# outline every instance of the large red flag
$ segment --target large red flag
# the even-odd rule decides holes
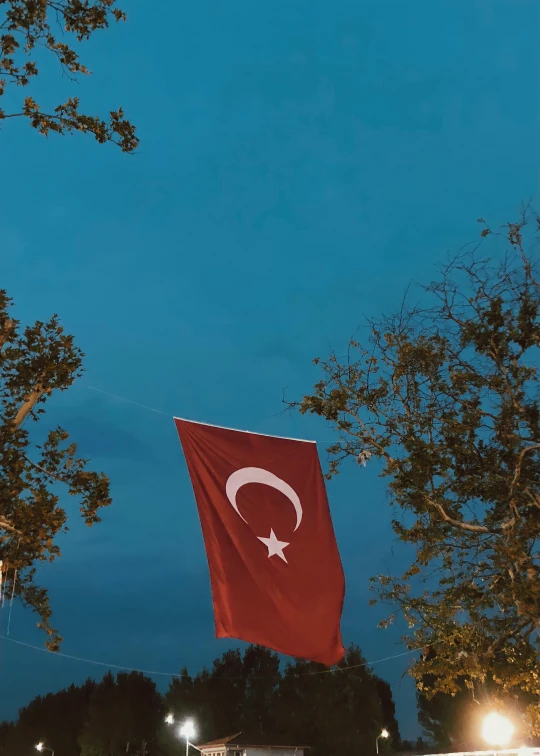
[[[330,515],[324,483],[315,443],[274,437],[175,419],[197,502],[209,565],[217,637],[238,639],[268,647],[284,654],[332,665],[345,656],[339,629],[344,595],[344,577]]]

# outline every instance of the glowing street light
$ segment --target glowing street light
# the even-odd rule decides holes
[[[179,736],[186,739],[186,756],[188,756],[189,750],[190,740],[194,737],[196,733],[195,726],[193,720],[189,719],[184,722],[182,726],[178,728],[178,732]]]
[[[186,756],[188,756],[190,746],[198,751],[202,753],[200,749],[191,742],[191,740],[196,734],[196,730],[195,725],[192,719],[187,719],[183,724],[176,729],[176,734],[181,738],[185,738],[186,742]],[[176,721],[173,714],[169,713],[165,718],[165,723],[168,725],[173,725]]]
[[[487,743],[494,746],[503,746],[508,744],[511,739],[514,732],[514,725],[509,719],[493,711],[485,717],[482,727],[482,736]]]
[[[378,755],[379,751],[379,746],[378,742],[380,738],[386,739],[389,737],[389,733],[387,729],[383,729],[380,734],[376,739],[376,752]]]
[[[50,752],[52,756],[54,756],[54,750],[45,746],[45,744],[41,741],[35,745],[36,750],[40,752],[46,751]]]

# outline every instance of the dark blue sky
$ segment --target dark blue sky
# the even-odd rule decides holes
[[[214,640],[207,568],[195,505],[172,414],[262,432],[318,439],[322,462],[333,433],[314,418],[280,416],[282,388],[292,397],[309,390],[317,376],[311,358],[343,345],[363,319],[393,309],[410,279],[427,282],[436,275],[435,264],[478,234],[478,215],[495,225],[511,219],[523,200],[538,197],[538,4],[536,0],[419,0],[410,3],[355,0],[248,0],[151,3],[135,0],[125,4],[130,19],[87,44],[86,61],[95,75],[74,88],[89,111],[123,104],[143,140],[138,155],[130,157],[81,137],[43,139],[19,122],[2,126],[1,283],[17,301],[16,316],[27,322],[58,312],[86,354],[86,377],[54,403],[48,422],[64,424],[87,455],[111,477],[114,502],[100,526],[88,531],[74,519],[60,560],[40,573],[50,591],[66,654],[173,673],[186,663],[193,672],[234,644]],[[369,575],[400,569],[401,559],[390,529],[390,512],[376,467],[351,467],[327,487],[347,579],[347,597],[343,623],[344,640],[358,642],[369,660],[399,654],[398,633],[376,630],[381,609],[367,609]],[[33,696],[104,671],[88,664],[50,656],[3,641],[0,645],[0,717],[9,717]],[[375,670],[392,683],[403,733],[416,734],[414,687],[403,675],[407,658],[378,664]],[[32,617],[17,609],[12,618],[12,638],[41,644]],[[75,91],[59,73],[51,87],[40,84],[34,95],[48,105]],[[161,410],[162,416],[90,390],[85,383]]]

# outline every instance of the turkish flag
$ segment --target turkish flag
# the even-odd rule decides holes
[[[209,565],[217,637],[238,639],[265,646],[281,653],[331,666],[343,658],[344,649],[339,629],[344,597],[344,576],[330,515],[324,482],[315,443],[269,436],[207,425],[175,418],[197,503]]]

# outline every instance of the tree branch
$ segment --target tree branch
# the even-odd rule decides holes
[[[6,320],[0,333],[0,351],[2,350],[6,342],[8,342],[11,336],[11,335],[15,328],[15,322],[10,319]]]
[[[486,526],[476,525],[466,522],[457,520],[449,516],[444,509],[441,504],[428,497],[426,497],[429,504],[437,510],[444,521],[466,531],[480,533],[488,533],[492,532]]]
[[[10,523],[6,520],[2,518],[1,520],[0,518],[0,529],[6,530],[6,531],[18,534],[22,533],[17,529]]]
[[[47,393],[47,390],[43,389],[39,383],[35,390],[29,395],[24,403],[18,411],[12,425],[15,430],[19,428],[27,416],[33,409],[43,394]]]

